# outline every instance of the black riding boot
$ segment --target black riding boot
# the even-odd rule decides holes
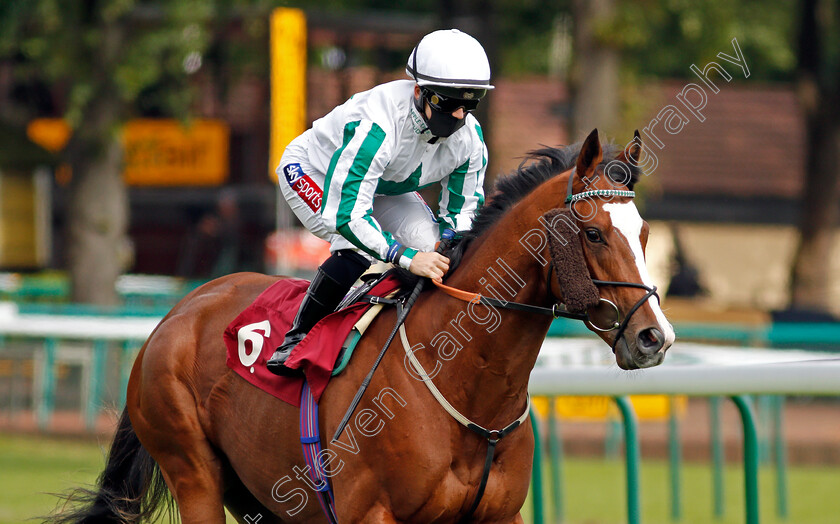
[[[320,266],[308,289],[295,318],[292,327],[287,333],[283,342],[268,361],[267,367],[272,373],[283,376],[302,376],[302,370],[287,368],[284,364],[297,344],[304,339],[311,328],[327,315],[333,312],[354,283],[369,266],[367,259],[352,250],[341,250],[336,252]]]

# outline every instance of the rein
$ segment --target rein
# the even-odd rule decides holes
[[[527,312],[530,313],[550,315],[554,318],[569,318],[579,320],[587,320],[588,316],[584,314],[573,313],[566,310],[562,303],[556,303],[550,307],[545,307],[508,301],[486,296],[479,293],[470,292],[458,289],[444,284],[436,280],[432,280],[434,284],[445,293],[457,299],[469,302],[501,308]]]
[[[372,297],[371,303],[376,303],[391,304],[397,306],[398,312],[396,324],[379,353],[371,369],[368,374],[363,380],[344,416],[340,422],[332,439],[333,442],[338,440],[349,421],[371,381],[375,372],[382,360],[396,333],[398,328],[402,327],[408,314],[423,288],[425,280],[420,277],[404,304],[397,300]]]
[[[441,291],[457,299],[483,305],[538,314],[551,315],[554,319],[562,317],[583,321],[596,331],[606,332],[617,330],[612,346],[613,354],[616,345],[623,335],[633,314],[652,296],[659,298],[656,286],[651,287],[638,283],[614,281],[607,281],[592,279],[593,283],[599,286],[631,287],[643,289],[647,292],[628,312],[624,319],[620,321],[620,312],[616,304],[609,300],[602,297],[598,299],[612,308],[615,313],[615,318],[609,327],[601,327],[595,324],[587,313],[573,313],[566,310],[564,305],[558,302],[549,307],[545,307],[503,300],[451,287],[437,281],[432,281]],[[553,265],[549,272],[549,284],[553,271]]]

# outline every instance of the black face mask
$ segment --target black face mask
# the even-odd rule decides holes
[[[466,118],[459,119],[449,114],[437,111],[434,109],[431,110],[431,118],[427,119],[426,122],[432,134],[441,138],[449,137],[464,125]]]
[[[430,118],[426,118],[425,106],[427,102],[421,97],[415,100],[415,105],[422,116],[424,121],[432,134],[437,137],[444,138],[451,136],[465,124],[466,118],[460,119],[455,117],[450,113],[445,113],[437,110],[430,106],[431,114]]]

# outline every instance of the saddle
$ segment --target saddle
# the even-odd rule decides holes
[[[336,309],[340,311],[351,305],[358,303],[370,303],[371,307],[364,313],[354,325],[342,344],[333,369],[331,376],[336,376],[343,372],[350,360],[356,346],[372,322],[381,311],[385,305],[390,305],[398,301],[403,293],[401,287],[383,298],[371,293],[372,289],[386,278],[387,273],[379,274],[363,275],[363,284],[350,291]]]
[[[223,336],[227,350],[227,366],[254,386],[292,405],[299,407],[304,378],[295,377],[279,377],[267,371],[265,364],[291,325],[308,286],[308,281],[300,279],[283,279],[273,284],[259,295],[256,300],[238,315],[226,329]],[[318,401],[330,378],[345,369],[356,346],[367,328],[383,307],[396,302],[400,297],[402,282],[395,269],[379,275],[369,276],[360,286],[349,293],[335,311],[320,321],[298,345],[286,363],[291,367],[303,369],[314,399]]]

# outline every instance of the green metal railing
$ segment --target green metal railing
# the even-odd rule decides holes
[[[534,440],[535,451],[532,469],[532,486],[531,495],[533,510],[533,520],[534,524],[542,524],[545,522],[544,505],[544,493],[542,467],[543,462],[542,457],[542,442],[538,419],[532,407],[530,416]]]
[[[759,451],[755,418],[750,401],[746,396],[739,395],[732,398],[741,416],[744,432],[744,471],[746,524],[759,524],[758,485],[758,473]]]
[[[51,337],[43,340],[43,354],[40,386],[35,394],[37,419],[39,429],[44,430],[48,428],[55,408],[56,369],[58,364],[58,348],[60,340]],[[85,425],[88,430],[93,430],[103,405],[102,401],[104,388],[106,361],[110,347],[109,341],[102,339],[89,340],[91,353],[89,381],[86,385],[88,393],[84,410]],[[134,354],[142,344],[141,340],[128,340],[121,341],[119,360],[120,367],[119,388],[119,407],[124,406],[127,386]]]
[[[759,524],[759,494],[758,490],[759,444],[756,420],[750,397],[743,395],[732,395],[731,399],[739,411],[743,427],[745,514],[745,524]],[[638,427],[632,404],[627,396],[613,396],[621,414],[625,445],[626,511],[628,524],[638,524],[642,523],[640,470],[641,466]],[[553,522],[563,522],[563,496],[560,469],[562,462],[562,444],[557,433],[551,429],[556,425],[553,398],[549,397],[548,435],[551,476],[552,498],[554,502]],[[541,524],[545,522],[546,509],[545,496],[546,487],[543,478],[544,449],[536,413],[532,411],[532,424],[535,441],[535,451],[532,478],[531,497],[534,524]],[[670,508],[672,522],[681,520],[680,477],[681,458],[676,410],[671,408],[669,418],[669,446]],[[716,518],[723,518],[723,449],[720,441],[719,422],[719,397],[711,397],[712,421],[713,512]],[[776,451],[777,487],[777,514],[783,518],[787,517],[785,459],[784,444],[781,429],[782,397],[776,396],[771,401],[778,409],[778,414],[774,414],[776,440],[774,446]]]
[[[680,473],[681,461],[681,448],[679,436],[679,425],[678,416],[675,399],[669,396],[668,401],[669,465],[669,470],[670,492],[671,497],[670,512],[672,521],[677,522],[681,519],[682,515],[681,506],[681,477]]]
[[[88,393],[82,408],[86,429],[93,430],[102,406],[109,355],[119,359],[119,386],[118,401],[121,407],[125,401],[125,392],[134,354],[141,346],[158,321],[157,318],[119,317],[21,315],[0,322],[0,350],[10,347],[26,347],[36,365],[36,377],[32,385],[32,394],[38,427],[43,430],[48,429],[55,409],[55,402],[58,366],[67,363],[81,365],[88,379],[81,387]],[[73,356],[63,356],[65,344],[73,349]]]

